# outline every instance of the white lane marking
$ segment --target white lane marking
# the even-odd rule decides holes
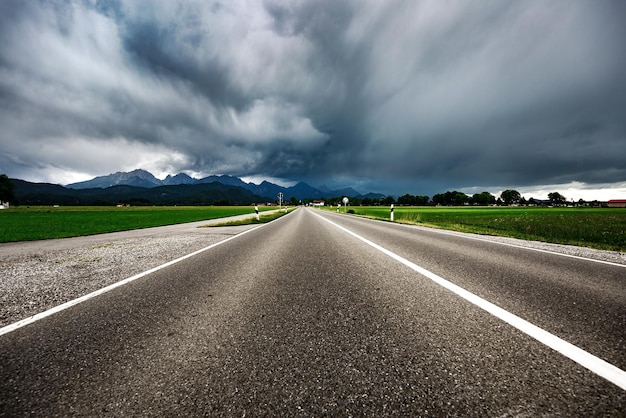
[[[105,287],[88,294],[67,302],[35,315],[28,317],[4,327],[0,329],[0,336],[9,333],[27,325],[69,308],[73,306],[86,301],[143,277],[175,264],[220,245],[269,224],[265,223],[250,229],[206,247],[166,263]]]
[[[373,242],[315,213],[318,217],[378,250],[466,300],[507,323],[593,372],[618,386],[626,391],[626,371],[619,368],[589,353],[566,341],[474,294],[419,266]]]
[[[554,251],[543,249],[530,247],[522,245],[491,240],[479,237],[468,235],[460,235],[463,233],[455,233],[451,231],[444,231],[433,229],[432,231],[437,233],[469,239],[495,244],[507,246],[539,252],[565,257],[609,265],[619,267],[626,268],[626,264],[622,264],[608,261],[595,259],[571,254],[561,253]]]
[[[485,242],[491,244],[508,246],[516,248],[539,252],[586,261],[604,264],[624,268],[626,268],[626,264],[622,264],[614,262],[596,259],[570,254],[562,253],[554,251],[516,244],[497,241],[471,235],[471,233],[466,233],[454,231],[444,230],[416,225],[397,223],[393,223],[394,226],[424,230],[434,233]],[[374,222],[386,222],[376,219],[361,217],[358,218]],[[516,238],[502,237],[501,238],[515,239]]]

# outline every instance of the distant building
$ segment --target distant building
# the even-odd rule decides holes
[[[4,209],[9,208],[9,202],[1,202],[0,200],[0,209]]]
[[[321,200],[315,200],[311,202],[312,206],[325,206],[325,201]]]
[[[608,201],[608,207],[615,208],[626,208],[626,199],[614,199]]]

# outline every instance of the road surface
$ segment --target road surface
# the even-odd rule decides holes
[[[456,236],[451,234],[344,216],[312,209],[300,209],[276,221],[253,229],[210,249],[38,321],[0,336],[0,416],[479,416],[623,416],[626,409],[626,390],[619,386],[626,364],[626,267],[578,259]],[[564,355],[480,306],[481,301],[494,304],[520,322],[525,320],[563,344]],[[579,350],[617,372],[617,383],[599,375],[596,369],[568,358],[568,350]]]

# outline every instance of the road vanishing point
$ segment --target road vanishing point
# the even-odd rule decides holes
[[[29,321],[7,328],[0,337],[0,416],[464,416],[625,416],[626,400],[626,266],[516,247],[446,232],[354,217],[303,207],[267,225],[241,227],[238,235]]]

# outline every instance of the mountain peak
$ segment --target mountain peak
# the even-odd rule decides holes
[[[144,175],[153,176],[151,173],[146,170],[139,168],[137,169],[135,169],[127,173],[122,172],[118,172],[115,174],[127,174]]]
[[[180,173],[173,176],[172,176],[168,174],[164,180],[161,182],[165,185],[170,185],[189,184],[193,184],[197,182],[197,180],[184,173]]]
[[[136,169],[130,172],[118,172],[104,176],[100,176],[90,180],[67,185],[66,187],[74,189],[101,188],[105,188],[117,185],[129,185],[141,187],[155,187],[160,185],[163,183],[147,171],[142,169]]]

